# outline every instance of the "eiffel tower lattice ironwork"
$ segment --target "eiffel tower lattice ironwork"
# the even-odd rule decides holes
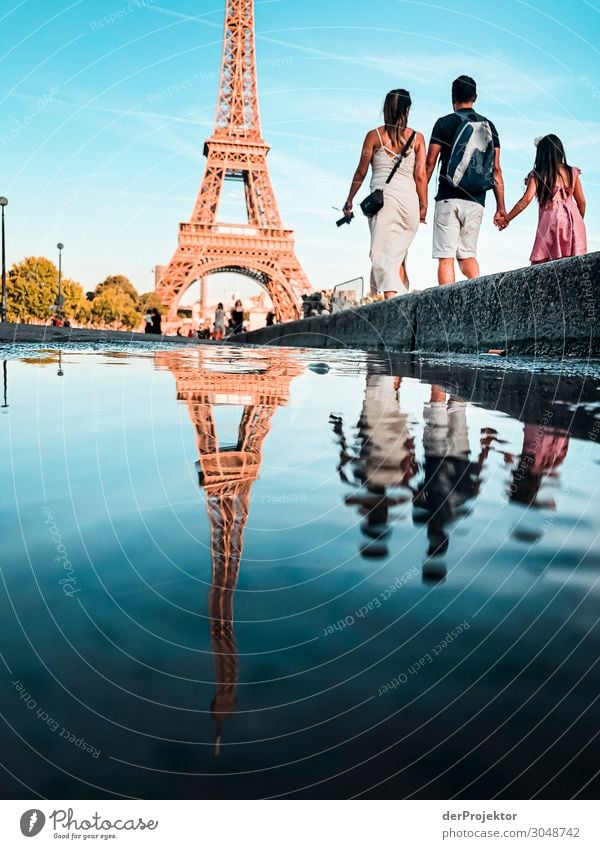
[[[243,535],[248,515],[251,489],[260,472],[263,443],[269,431],[271,419],[278,407],[287,405],[290,382],[304,370],[299,364],[278,352],[274,355],[257,351],[255,360],[242,371],[232,372],[228,360],[224,358],[222,371],[215,359],[215,352],[200,349],[190,354],[186,352],[161,352],[156,354],[156,367],[169,370],[176,378],[177,400],[186,403],[196,433],[199,485],[205,489],[210,529],[212,577],[209,599],[210,634],[215,667],[215,696],[210,708],[217,727],[215,754],[219,753],[223,722],[235,712],[239,664],[234,629],[233,600],[238,578],[243,547]],[[233,446],[220,447],[212,408],[222,405],[242,406],[243,410],[238,430],[237,441]]]
[[[254,278],[265,288],[272,301],[276,319],[280,322],[300,316],[299,303],[302,294],[311,292],[312,288],[295,254],[293,232],[283,227],[265,159],[270,148],[261,136],[256,71],[253,0],[227,0],[223,54],[215,126],[212,136],[206,140],[204,150],[207,161],[203,179],[190,221],[180,224],[178,246],[168,266],[156,268],[156,292],[169,311],[169,317],[175,318],[177,306],[182,295],[193,282],[217,271],[236,271]],[[225,224],[217,221],[218,207],[226,180],[243,181],[248,224]]]

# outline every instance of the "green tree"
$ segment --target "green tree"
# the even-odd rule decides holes
[[[43,257],[27,257],[19,263],[15,263],[9,272],[7,284],[7,313],[9,321],[16,321],[27,322],[33,319],[47,320],[51,314],[51,306],[56,302],[58,282],[58,273],[55,265],[49,260]]]
[[[132,329],[138,327],[142,320],[142,315],[138,310],[136,304],[129,295],[107,286],[101,293],[96,296],[91,304],[91,323],[118,329],[125,327]]]
[[[7,312],[9,320],[27,322],[33,320],[47,321],[53,313],[52,306],[56,304],[58,293],[58,272],[54,263],[43,257],[27,257],[19,263],[15,263],[9,273],[7,284]],[[66,317],[72,318],[79,322],[85,323],[89,317],[89,309],[86,309],[84,290],[79,284],[67,278],[62,278],[61,291],[63,298],[62,314]]]
[[[109,275],[103,282],[97,285],[94,291],[94,296],[97,297],[105,292],[109,290],[129,296],[129,297],[137,308],[139,296],[137,291],[129,279],[123,275]]]
[[[83,288],[81,285],[69,279],[62,279],[61,290],[63,298],[62,314],[66,317],[72,318],[78,323],[85,324],[89,320],[90,310]]]
[[[156,308],[161,315],[163,315],[168,311],[156,293],[152,291],[144,293],[139,296],[139,308],[142,313],[145,313],[149,310]]]

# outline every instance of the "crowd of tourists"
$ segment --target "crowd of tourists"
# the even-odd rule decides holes
[[[329,315],[333,311],[333,294],[331,290],[323,290],[307,294],[302,294],[301,299],[302,317],[306,318],[319,315]]]
[[[438,261],[438,284],[443,285],[455,282],[455,259],[463,276],[469,279],[479,276],[477,244],[488,191],[493,191],[496,203],[493,222],[501,232],[536,198],[539,206],[539,218],[530,260],[534,264],[586,253],[585,200],[580,178],[580,169],[568,164],[564,147],[557,135],[549,134],[535,140],[536,149],[533,167],[525,179],[525,190],[520,200],[507,212],[500,157],[500,138],[494,123],[475,110],[477,87],[472,77],[462,75],[452,83],[452,112],[435,121],[428,146],[423,135],[410,127],[408,123],[412,101],[407,89],[394,89],[386,95],[383,111],[384,124],[367,133],[343,210],[346,220],[353,218],[353,201],[371,168],[370,194],[360,204],[368,218],[371,232],[371,292],[388,298],[408,292],[407,254],[421,224],[426,224],[428,208],[428,185],[437,167],[439,173],[433,221],[433,258]]]

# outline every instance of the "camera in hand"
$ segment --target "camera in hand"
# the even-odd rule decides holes
[[[350,215],[348,216],[344,216],[336,221],[336,224],[338,228],[343,225],[346,224],[350,224],[351,222],[354,217],[354,213],[350,213]]]

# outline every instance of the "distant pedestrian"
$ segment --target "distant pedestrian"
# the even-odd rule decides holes
[[[480,270],[477,258],[477,243],[484,212],[486,192],[493,188],[497,206],[494,222],[498,227],[505,214],[504,189],[500,164],[500,141],[494,124],[474,110],[477,93],[476,83],[471,77],[464,75],[453,81],[452,88],[453,112],[437,120],[433,128],[427,155],[427,180],[431,180],[439,157],[441,161],[433,227],[433,257],[438,260],[438,284],[443,285],[455,282],[455,257],[464,276],[470,279],[479,276]]]
[[[144,316],[145,326],[144,331],[146,334],[153,333],[152,318],[152,313],[149,309]]]
[[[225,332],[225,313],[222,302],[219,302],[215,311],[214,327],[215,335],[215,339],[222,340],[224,336]]]
[[[161,335],[161,316],[157,308],[152,309],[152,315],[151,322],[152,328],[151,332],[157,335]]]
[[[239,298],[235,303],[233,310],[231,312],[231,317],[233,324],[233,333],[237,333],[242,332],[243,328],[244,312],[242,303]]]
[[[389,298],[408,292],[408,279],[406,273],[406,257],[421,222],[425,223],[427,207],[427,183],[425,165],[425,143],[423,135],[408,127],[408,118],[412,100],[406,89],[394,89],[386,95],[383,109],[384,125],[368,132],[363,143],[361,155],[343,211],[347,219],[351,216],[354,197],[362,185],[370,165],[372,169],[370,189],[372,193],[379,189],[383,191],[383,205],[369,220],[371,235],[370,259],[372,264],[371,283],[372,295],[378,292]]]
[[[584,220],[586,203],[580,179],[581,169],[568,165],[562,142],[558,136],[550,134],[538,140],[534,167],[525,180],[527,190],[499,225],[502,230],[537,197],[539,208],[539,216],[535,240],[530,257],[532,264],[581,255],[587,253],[587,241]]]

